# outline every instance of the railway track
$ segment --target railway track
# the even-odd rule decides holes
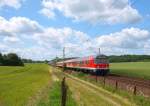
[[[109,76],[105,76],[109,79],[116,80],[120,82],[123,82],[134,85],[139,86],[150,88],[150,80],[140,79],[141,78],[136,78],[125,76],[118,75],[112,74],[107,75]]]
[[[104,76],[95,76],[91,75],[91,78],[95,78],[97,77],[98,82],[99,80],[103,81],[105,78],[105,83],[113,86],[116,86],[116,82],[117,82],[117,86],[121,89],[122,89],[133,92],[133,93],[136,92],[136,94],[142,95],[146,97],[150,97],[150,80],[140,79],[142,78],[136,78],[125,76],[117,75],[113,74],[109,74],[109,75],[102,77]]]
[[[96,76],[98,80],[101,80],[105,78],[105,79],[112,80],[120,82],[125,82],[123,83],[131,84],[137,86],[141,86],[145,87],[150,88],[150,80],[140,79],[142,78],[136,78],[125,76],[118,75],[114,74],[109,74],[106,76],[99,76],[91,75],[91,78],[96,78]]]

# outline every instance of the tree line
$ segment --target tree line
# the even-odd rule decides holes
[[[150,55],[119,55],[121,56],[111,55],[113,56],[108,56],[109,62],[115,63],[113,62],[150,62]]]
[[[18,55],[14,53],[4,54],[0,53],[0,66],[24,66],[24,64],[21,59]]]

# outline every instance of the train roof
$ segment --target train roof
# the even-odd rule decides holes
[[[69,63],[68,62],[78,61],[79,62],[83,60],[89,60],[97,57],[100,58],[106,58],[107,56],[102,54],[100,55],[95,55],[84,57],[72,59],[67,60],[59,62],[56,63],[64,63],[62,62],[67,63],[65,62]]]

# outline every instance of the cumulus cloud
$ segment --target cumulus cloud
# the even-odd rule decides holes
[[[76,46],[84,47],[84,43],[88,38],[89,40],[89,36],[86,34],[80,31],[74,30],[70,28],[66,27],[64,28],[49,28],[43,29],[45,30],[41,33],[36,33],[33,37],[38,43],[40,45],[45,47],[49,49],[54,49],[55,51],[60,50],[64,47],[68,47],[70,50],[71,48],[69,48],[74,46],[76,48],[78,47]]]
[[[31,20],[27,18],[21,17],[13,17],[8,20],[4,19],[6,18],[0,17],[0,36],[4,36],[4,38],[5,36],[4,41],[12,42],[16,42],[20,41],[19,39],[21,35],[28,36],[28,37],[32,36],[32,34],[40,32],[43,30],[42,26],[38,24],[38,22]]]
[[[113,33],[105,35],[100,35],[97,37],[92,37],[89,35],[85,33],[68,27],[60,28],[49,27],[45,27],[41,25],[37,22],[33,20],[27,18],[21,17],[13,17],[9,19],[8,20],[2,17],[0,17],[0,38],[1,43],[2,43],[3,40],[3,44],[0,45],[0,51],[13,52],[20,54],[20,56],[25,57],[30,57],[36,59],[41,59],[52,58],[56,56],[62,56],[62,48],[66,46],[66,56],[81,56],[90,55],[96,53],[98,53],[98,47],[102,48],[102,53],[111,53],[113,52],[114,54],[119,53],[130,53],[130,49],[139,49],[144,51],[144,50],[149,48],[150,50],[150,32],[147,30],[132,27],[123,29],[120,31]],[[25,42],[23,43],[19,44],[21,43],[19,42]],[[18,45],[15,43],[19,43]]]
[[[20,8],[21,6],[21,2],[22,4],[23,0],[0,0],[0,7],[6,7],[4,6],[12,7],[16,9]]]
[[[147,46],[145,45],[150,45],[150,41],[149,43],[150,37],[150,32],[146,30],[137,28],[133,28],[133,27],[131,28],[126,28],[122,30],[119,32],[112,33],[107,35],[102,35],[96,38],[95,39],[96,44],[100,46],[101,47],[103,47],[105,51],[110,52],[117,52],[121,54],[122,53],[129,53],[130,50],[131,52],[136,53],[138,50],[143,51]]]
[[[10,36],[12,34],[25,34],[23,33],[32,34],[33,32],[37,32],[41,31],[42,27],[37,23],[39,22],[34,21],[24,17],[13,17],[8,20],[4,19],[6,18],[0,17],[0,24],[1,22],[0,27],[1,25],[0,30],[0,34],[6,36]]]
[[[41,10],[41,14],[42,13],[50,18],[51,17],[53,18],[55,15],[55,10],[57,10],[63,13],[64,16],[71,18],[76,21],[85,21],[89,22],[93,24],[100,23],[114,24],[115,23],[133,23],[138,22],[141,18],[141,16],[138,11],[129,5],[129,0],[91,0],[43,0],[42,3],[43,9]]]
[[[8,20],[2,17],[0,17],[0,36],[3,40],[5,44],[9,44],[10,48],[9,51],[11,50],[17,52],[18,54],[18,50],[14,44],[14,43],[18,43],[23,42],[27,44],[28,42],[32,44],[34,41],[34,45],[38,45],[37,47],[39,46],[45,48],[44,51],[47,50],[47,52],[51,52],[49,50],[55,51],[56,52],[59,48],[59,50],[65,46],[70,46],[71,44],[82,45],[83,42],[89,38],[86,34],[80,31],[74,30],[68,27],[61,28],[57,28],[49,27],[45,28],[37,22],[23,17],[13,17],[9,19]],[[39,50],[43,50],[44,49],[35,48],[38,50],[32,49],[30,50],[38,51],[42,54],[43,52]],[[21,48],[20,51],[21,51],[25,50]],[[29,48],[30,47],[26,47],[22,46],[25,48]],[[27,51],[30,51],[26,49],[24,49]],[[16,48],[17,50],[17,51],[15,50]]]
[[[113,33],[106,35],[101,35],[100,37],[96,38],[97,45],[98,43],[100,46],[111,47],[126,48],[140,48],[144,47],[145,42],[147,42],[150,38],[150,32],[146,30],[144,30],[137,28],[126,28],[119,32]]]

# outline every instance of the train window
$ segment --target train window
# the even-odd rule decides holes
[[[89,64],[88,60],[87,59],[86,64]]]
[[[101,63],[108,63],[108,59],[106,58],[95,58],[95,62],[96,64]]]

